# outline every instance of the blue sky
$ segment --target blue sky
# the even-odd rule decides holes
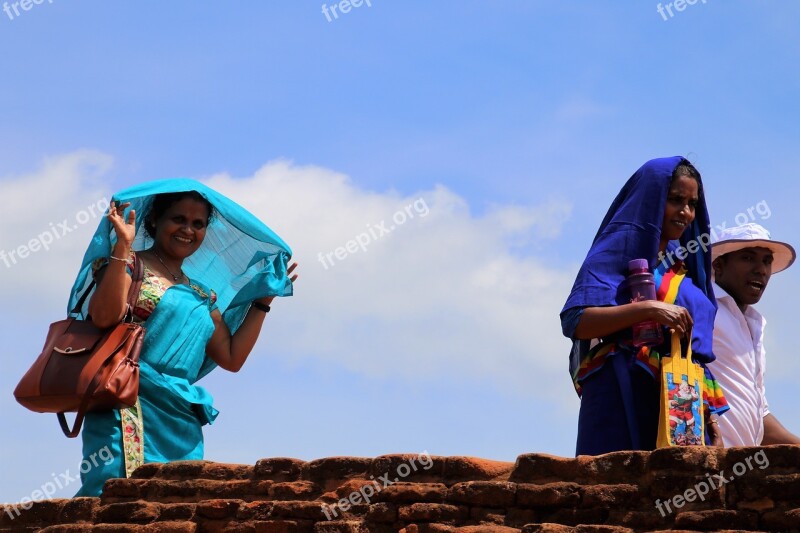
[[[118,189],[146,180],[184,175],[206,181],[253,210],[293,247],[302,269],[295,298],[277,303],[251,361],[236,376],[218,371],[204,381],[222,414],[206,434],[208,460],[250,463],[267,456],[317,457],[424,451],[511,460],[526,452],[573,454],[578,403],[566,374],[568,341],[560,336],[557,315],[600,220],[621,185],[647,158],[687,154],[703,173],[713,222],[733,225],[737,215],[765,201],[770,216],[755,215],[776,237],[796,244],[800,119],[797,25],[800,6],[775,1],[701,0],[664,21],[653,1],[562,2],[465,0],[459,3],[373,0],[328,23],[317,1],[126,3],[45,1],[12,18],[0,11],[0,188],[6,201],[0,226],[0,249],[11,250]],[[8,304],[0,312],[5,368],[0,383],[0,501],[17,501],[80,462],[80,445],[61,436],[54,416],[30,414],[15,403],[11,391],[40,348],[47,324],[63,315],[68,290],[95,219],[17,265],[0,265],[0,294]],[[792,393],[800,365],[792,357],[792,309],[800,274],[793,269],[773,279],[759,308],[768,316],[768,390],[772,409],[793,431],[800,431]],[[431,209],[327,270],[317,261],[318,254],[342,245],[364,229],[421,200]],[[56,495],[71,496],[76,483]]]

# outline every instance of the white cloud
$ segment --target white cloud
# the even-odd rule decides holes
[[[108,173],[114,161],[110,156],[92,150],[81,150],[62,156],[46,159],[38,170],[21,176],[3,177],[0,181],[4,202],[0,227],[0,274],[2,278],[2,293],[4,301],[18,302],[14,309],[18,313],[34,313],[40,316],[65,312],[69,291],[89,240],[98,225],[111,194],[108,184]]]
[[[435,379],[439,374],[484,378],[506,387],[533,394],[532,382],[554,383],[557,389],[570,390],[566,371],[568,343],[560,334],[558,313],[573,282],[573,275],[548,264],[546,250],[539,256],[519,254],[520,239],[553,245],[570,206],[555,201],[539,206],[494,206],[485,217],[473,216],[465,199],[441,186],[404,196],[394,192],[376,193],[360,189],[342,175],[322,168],[279,161],[265,165],[251,177],[235,179],[224,174],[211,177],[207,183],[257,214],[292,246],[301,267],[294,302],[277,302],[275,308],[288,335],[271,341],[271,350],[297,357],[316,357],[337,363],[368,376],[397,376]],[[391,228],[393,215],[416,203],[430,209],[425,217],[416,213],[393,231],[340,260],[318,260],[378,225]]]
[[[434,380],[441,376],[486,380],[503,388],[537,396],[550,388],[568,392],[567,359],[568,343],[560,334],[558,314],[574,277],[548,262],[547,246],[553,246],[570,209],[564,202],[551,201],[540,206],[494,206],[483,216],[474,216],[464,199],[441,185],[409,195],[363,190],[341,174],[322,168],[275,160],[247,178],[213,175],[204,181],[257,214],[292,246],[301,272],[292,301],[278,301],[270,318],[285,334],[271,334],[269,342],[256,348],[269,356],[293,360],[317,358],[369,377],[397,376],[406,379]],[[105,185],[112,161],[109,156],[84,150],[49,161],[31,175],[3,179],[2,185],[7,206],[2,227],[14,228],[0,237],[0,250],[12,250],[66,218],[78,228],[52,243],[50,251],[39,250],[10,268],[1,263],[4,299],[23,300],[41,318],[44,301],[52,321],[61,313],[78,265],[99,218],[77,226],[76,213],[112,193]],[[370,235],[368,244],[340,260],[329,254],[324,267],[319,259],[360,236]],[[378,227],[395,228],[387,235],[379,236]],[[520,248],[522,242],[537,245]]]

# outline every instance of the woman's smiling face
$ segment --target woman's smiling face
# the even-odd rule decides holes
[[[680,176],[672,181],[667,197],[662,224],[661,239],[662,247],[666,247],[667,241],[679,239],[685,230],[695,220],[695,210],[699,200],[699,190],[698,183],[695,179],[685,176]]]
[[[206,204],[193,198],[187,197],[172,204],[156,222],[155,242],[160,251],[169,256],[182,259],[190,256],[197,250],[204,240],[209,219],[209,213]]]

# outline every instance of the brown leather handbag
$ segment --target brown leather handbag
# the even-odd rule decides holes
[[[110,329],[99,329],[89,320],[69,318],[51,324],[42,353],[20,381],[14,392],[17,401],[31,411],[57,413],[62,430],[67,437],[72,438],[78,436],[86,412],[99,410],[116,409],[133,406],[137,399],[139,387],[139,356],[145,331],[141,325],[132,323],[132,311],[137,301],[143,278],[143,267],[140,260],[136,260],[128,297],[128,312],[120,323]],[[94,286],[93,280],[70,314],[77,314]],[[77,412],[73,428],[68,427],[65,412]]]

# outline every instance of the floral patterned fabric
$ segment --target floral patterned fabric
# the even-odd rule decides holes
[[[167,285],[164,279],[159,276],[144,263],[142,285],[136,305],[133,311],[133,321],[140,324],[145,322],[149,317],[165,292],[171,285]],[[109,263],[109,259],[105,258],[98,258],[92,265],[92,274],[95,279],[100,269]],[[138,259],[135,251],[131,250],[127,259],[127,271],[131,275]],[[189,286],[199,293],[201,297],[207,298],[208,294],[198,284],[189,282]],[[216,293],[211,290],[211,303],[215,305],[217,298]]]
[[[134,470],[144,463],[144,426],[141,411],[141,406],[138,398],[134,407],[120,410],[120,415],[122,427],[123,449],[125,464],[125,471],[126,477],[130,477]]]

